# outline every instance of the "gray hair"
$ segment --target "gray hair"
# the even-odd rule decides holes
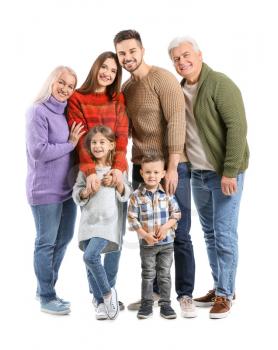
[[[40,103],[46,101],[51,96],[53,83],[60,77],[63,72],[67,72],[75,78],[75,83],[74,88],[76,87],[77,83],[77,76],[74,70],[69,67],[65,66],[58,66],[52,71],[46,80],[41,89],[34,102],[35,103]]]
[[[173,39],[170,43],[168,47],[168,53],[171,59],[172,59],[171,53],[172,49],[178,47],[180,44],[187,43],[191,44],[195,52],[199,52],[200,50],[198,45],[196,41],[192,38],[188,36],[184,36],[182,37],[177,37]]]

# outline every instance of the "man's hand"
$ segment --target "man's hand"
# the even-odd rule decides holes
[[[225,176],[222,176],[221,183],[221,188],[224,195],[229,196],[235,194],[237,190],[237,179],[235,178],[229,178]]]
[[[165,190],[167,195],[172,195],[175,193],[178,183],[178,173],[176,168],[174,169],[168,169],[165,176]]]

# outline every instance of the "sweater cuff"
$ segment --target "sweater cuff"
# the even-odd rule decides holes
[[[184,145],[171,145],[173,146],[168,145],[168,153],[171,154],[180,154],[184,152]]]
[[[239,173],[239,169],[228,167],[224,167],[223,176],[225,176],[229,178],[233,178],[237,177],[238,173]]]

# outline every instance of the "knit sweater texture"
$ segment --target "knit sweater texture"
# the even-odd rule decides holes
[[[131,77],[123,86],[123,91],[125,98],[127,108],[127,112],[130,122],[133,145],[132,146],[132,162],[136,164],[140,163],[142,158],[146,153],[153,152],[158,152],[163,154],[167,161],[169,154],[175,153],[180,154],[180,161],[186,161],[185,150],[185,102],[182,90],[176,78],[171,73],[164,69],[158,67],[152,66],[148,74],[138,81]]]
[[[68,102],[67,115],[69,126],[71,127],[74,121],[77,123],[82,123],[87,134],[87,132],[92,128],[98,125],[104,125],[111,128],[115,132],[116,140],[115,158],[111,168],[121,170],[122,172],[127,170],[126,154],[128,139],[128,119],[126,113],[123,95],[115,96],[111,101],[105,93],[94,93],[85,95],[76,91],[70,98]],[[79,168],[87,176],[95,172],[95,164],[85,148],[84,143],[85,133],[79,140],[77,148],[79,159]]]
[[[242,97],[239,89],[232,80],[222,73],[214,71],[207,65],[203,63],[195,98],[193,101],[193,110],[200,137],[208,160],[213,166],[219,176],[236,177],[238,173],[242,172],[248,168],[249,152],[246,138],[247,132],[247,125]],[[182,79],[181,84],[183,86],[186,80]]]
[[[74,148],[72,143],[68,142],[69,134],[69,129],[64,112],[66,106],[66,102],[59,102],[52,95],[48,100],[42,103],[35,104],[27,111],[26,134],[27,158],[27,174],[26,189],[28,202],[32,205],[60,203],[70,198],[75,178],[73,168],[72,152]]]

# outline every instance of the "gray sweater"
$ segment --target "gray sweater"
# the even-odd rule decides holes
[[[126,173],[123,174],[125,191],[122,197],[114,187],[109,187],[101,186],[98,192],[87,199],[80,199],[80,193],[86,186],[86,178],[83,172],[80,171],[73,189],[73,198],[76,204],[81,207],[81,217],[79,226],[78,237],[79,246],[81,250],[84,250],[83,245],[83,241],[90,239],[93,237],[99,237],[108,240],[109,244],[105,248],[102,253],[113,251],[120,249],[123,231],[125,227],[126,215],[126,211],[124,211],[125,202],[127,202],[131,193],[131,187],[128,182]],[[97,177],[101,180],[106,173],[112,168],[108,167],[104,167],[102,168],[96,168]]]

